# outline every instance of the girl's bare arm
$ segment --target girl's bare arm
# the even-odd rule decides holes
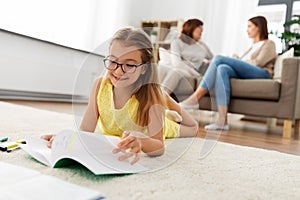
[[[102,79],[103,78],[99,78],[94,81],[94,83],[90,96],[87,108],[80,126],[81,131],[94,132],[97,122],[99,115],[97,104],[97,96],[98,92]]]

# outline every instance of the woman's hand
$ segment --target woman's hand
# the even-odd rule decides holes
[[[237,59],[239,59],[239,56],[236,54],[234,54],[230,57]]]
[[[46,140],[47,142],[48,140],[47,147],[51,148],[53,139],[54,139],[55,135],[51,134],[47,135],[42,135],[41,138],[42,139]]]
[[[119,159],[121,161],[133,156],[135,158],[131,161],[131,165],[132,164],[136,163],[139,159],[140,157],[140,153],[142,149],[141,138],[145,137],[144,134],[138,132],[128,131],[124,131],[122,137],[121,141],[117,144],[117,149],[116,147],[113,151],[114,154],[120,152],[124,152],[124,155],[120,156]]]
[[[212,60],[204,59],[203,62],[204,64],[209,65],[211,61]]]

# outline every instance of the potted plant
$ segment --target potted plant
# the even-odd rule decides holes
[[[285,31],[282,33],[280,38],[284,41],[285,45],[285,49],[288,50],[293,47],[294,47],[294,56],[300,56],[300,15],[293,15],[293,19],[289,21],[287,21],[284,25],[286,31]]]

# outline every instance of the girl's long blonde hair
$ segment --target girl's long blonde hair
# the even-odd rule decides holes
[[[134,93],[136,97],[139,102],[139,106],[137,116],[137,124],[140,126],[147,126],[149,122],[149,111],[152,105],[157,104],[161,105],[166,108],[166,103],[162,91],[158,82],[158,71],[157,66],[154,62],[153,53],[153,47],[148,35],[143,31],[139,29],[129,28],[123,28],[116,32],[112,39],[110,45],[115,41],[121,42],[125,47],[133,46],[137,48],[141,53],[141,58],[143,63],[145,63],[145,73],[140,75],[138,79],[135,84],[136,89]]]

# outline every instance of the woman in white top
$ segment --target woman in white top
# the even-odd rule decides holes
[[[201,40],[203,29],[203,22],[198,19],[189,19],[183,24],[182,31],[179,37],[172,41],[170,50],[171,58],[171,66],[164,65],[163,62],[159,63],[159,70],[161,83],[168,93],[171,93],[175,89],[182,78],[189,77],[197,77],[202,76],[205,72],[211,59],[213,58],[213,54],[206,44]]]
[[[199,108],[198,101],[207,93],[212,89],[214,89],[219,113],[219,117],[218,122],[205,126],[205,130],[228,130],[229,128],[227,121],[227,113],[230,102],[230,78],[247,79],[267,79],[272,77],[274,64],[277,56],[274,42],[268,39],[267,20],[261,16],[257,16],[248,20],[248,25],[247,32],[249,37],[253,39],[253,46],[240,58],[233,58],[221,56],[216,56],[211,62],[205,75],[196,91],[188,98],[181,103],[182,108]]]

